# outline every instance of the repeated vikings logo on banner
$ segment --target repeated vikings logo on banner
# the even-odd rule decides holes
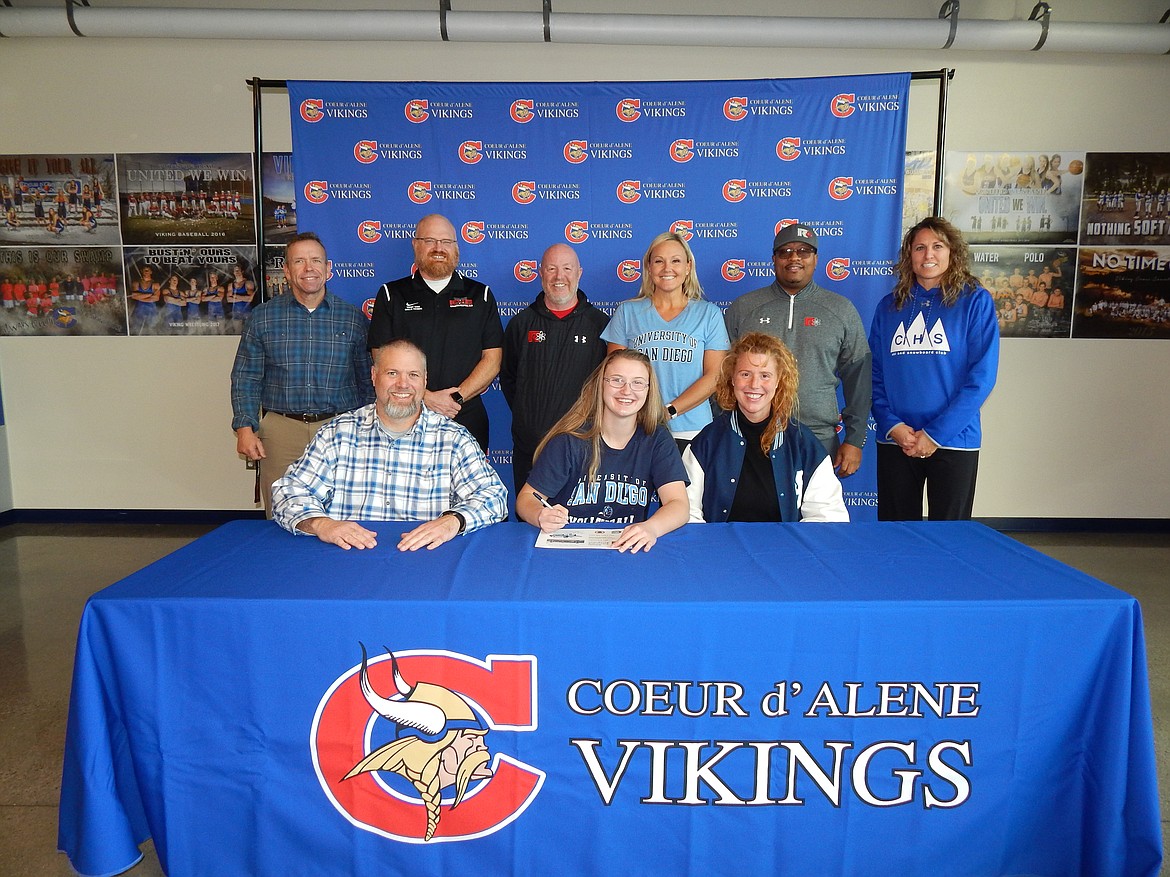
[[[352,824],[385,837],[409,843],[460,841],[489,835],[517,819],[535,799],[546,777],[543,771],[496,750],[494,731],[531,732],[537,729],[536,660],[533,656],[488,656],[485,661],[446,651],[404,651],[369,660],[362,646],[362,662],[339,676],[322,698],[313,721],[310,743],[315,770],[324,792],[337,810]]]
[[[368,140],[361,140],[354,146],[354,155],[357,160],[365,165],[376,161],[378,157],[376,141]]]
[[[300,112],[301,118],[310,123],[314,123],[320,121],[323,117],[321,110],[322,104],[321,100],[307,99],[300,103]]]
[[[838,94],[832,100],[832,114],[841,118],[848,118],[854,111],[855,94]]]
[[[459,230],[465,270],[492,289],[505,322],[534,300],[540,278],[531,268],[551,244],[568,243],[576,249],[584,271],[581,289],[606,312],[639,291],[644,251],[653,238],[671,227],[688,237],[705,297],[725,308],[736,297],[774,282],[770,247],[780,221],[804,222],[816,231],[819,243],[815,282],[854,301],[866,326],[878,301],[891,290],[900,233],[909,74],[798,79],[670,82],[383,83],[291,82],[294,174],[300,191],[313,180],[329,182],[298,204],[298,227],[319,233],[333,261],[372,263],[377,278],[335,277],[329,289],[359,306],[383,283],[409,274],[413,258],[409,233],[420,217],[439,212]],[[489,459],[510,478],[510,411],[495,386],[484,395],[491,424]],[[871,443],[860,472],[842,482],[853,520],[877,517]]]
[[[328,200],[328,181],[315,180],[309,182],[304,189],[304,195],[309,202],[315,204],[321,204]]]

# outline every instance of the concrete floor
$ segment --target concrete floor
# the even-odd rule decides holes
[[[80,614],[87,596],[199,537],[211,527],[163,525],[16,525],[0,528],[0,877],[54,877],[74,874],[65,857],[56,852],[57,816],[61,765],[72,662]],[[1030,533],[1011,535],[1038,550],[1137,596],[1143,609],[1151,680],[1164,831],[1170,808],[1167,803],[1170,733],[1170,535]],[[149,843],[142,862],[127,873],[133,877],[157,877],[163,873]]]

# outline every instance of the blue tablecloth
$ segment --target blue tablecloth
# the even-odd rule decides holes
[[[60,846],[82,874],[111,874],[130,866],[149,835],[169,875],[566,875],[587,874],[742,875],[1154,875],[1161,860],[1161,834],[1141,615],[1135,599],[976,524],[694,525],[667,536],[647,555],[534,549],[534,528],[506,523],[412,555],[394,549],[402,524],[376,524],[378,549],[347,552],[259,521],[230,524],[92,597],[81,619],[60,801]],[[492,778],[448,781],[486,745]],[[404,702],[421,703],[438,725],[378,715]],[[345,776],[374,749],[388,754],[378,769]],[[369,699],[359,684],[363,645],[369,652]]]

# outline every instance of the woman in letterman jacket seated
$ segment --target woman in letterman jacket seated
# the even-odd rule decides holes
[[[849,521],[841,486],[833,470],[832,460],[810,430],[791,416],[797,397],[798,373],[794,356],[779,339],[754,331],[738,338],[723,361],[716,390],[716,400],[725,413],[703,429],[682,455],[690,482],[688,492],[691,522],[746,522]]]

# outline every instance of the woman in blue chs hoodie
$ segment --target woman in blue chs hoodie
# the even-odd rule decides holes
[[[971,518],[981,440],[980,409],[995,384],[998,364],[999,334],[994,300],[969,271],[969,249],[960,232],[944,218],[928,217],[909,230],[901,245],[896,288],[876,308],[869,339],[873,357],[873,412],[878,438],[877,475],[879,520],[922,520],[924,484],[931,521]]]

